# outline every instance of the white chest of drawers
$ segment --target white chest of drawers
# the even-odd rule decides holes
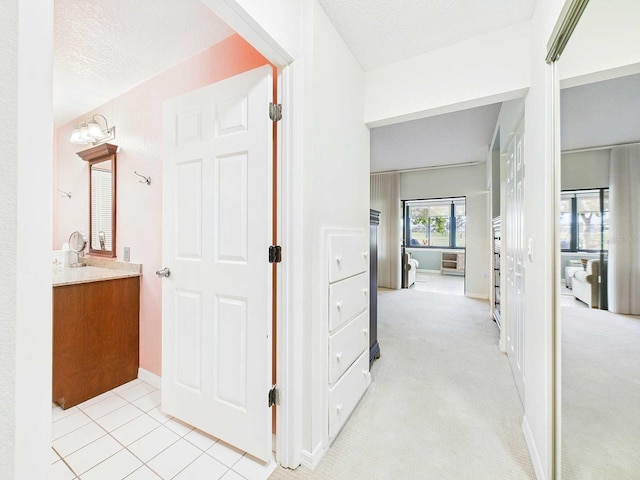
[[[327,290],[328,300],[327,345],[327,376],[328,438],[333,441],[352,413],[370,384],[371,379],[369,371],[369,312],[368,237],[363,233],[335,234],[328,237],[327,251],[328,257],[328,281]]]

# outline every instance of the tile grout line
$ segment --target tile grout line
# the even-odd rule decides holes
[[[182,439],[200,451],[198,456],[179,471],[171,478],[175,478],[181,473],[204,455],[206,455],[224,466],[226,470],[222,476],[227,475],[230,471],[237,475],[244,480],[248,480],[233,468],[247,455],[245,451],[230,467],[206,452],[221,440],[214,436],[215,442],[205,450],[185,437],[190,433],[199,429],[189,425],[191,429],[182,435],[165,425],[166,423],[175,418],[170,416],[163,424],[148,413],[162,405],[154,406],[146,412],[132,403],[161,389],[156,388],[132,400],[125,398],[119,394],[146,382],[141,381],[120,392],[109,391],[113,394],[83,408],[76,406],[77,410],[88,418],[89,422],[55,439],[52,443],[92,423],[106,434],[71,452],[66,456],[62,456],[52,445],[52,449],[75,476],[73,480],[80,480],[81,476],[73,469],[65,458],[69,456],[107,436],[116,442],[121,448],[116,452],[92,466],[82,474],[83,475],[122,451],[126,451],[142,464],[124,478],[128,478],[141,468],[146,467],[160,478],[162,478],[160,474],[149,465],[151,461],[159,456]],[[118,410],[127,406],[127,404],[131,405],[142,413],[114,429],[114,431],[130,423],[144,415],[146,415],[160,424],[141,437],[135,440],[132,444],[164,426],[170,431],[178,436],[178,439],[160,451],[146,462],[139,457],[119,440],[113,436],[111,432],[96,421]],[[114,395],[125,401],[125,404],[95,419],[86,413],[85,410],[101,402],[113,397]],[[62,420],[74,414],[71,414],[56,421]]]
[[[232,466],[228,466],[208,453],[204,450],[185,438],[186,435],[196,429],[194,428],[186,433],[177,440],[169,445],[164,449],[159,452],[147,462],[145,462],[137,456],[127,447],[124,448],[138,459],[143,462],[143,465],[150,469],[150,470],[161,478],[161,476],[149,463],[182,439],[199,450],[200,450],[200,454],[192,461],[172,477],[172,480],[184,470],[198,459],[204,455],[206,455],[222,465],[227,469],[223,475],[224,476],[230,471],[232,471]],[[242,479],[246,480],[245,477],[234,471],[234,473],[238,474]],[[242,457],[239,458],[233,465],[239,462]],[[210,448],[218,442],[218,438]],[[178,434],[170,429],[170,430],[177,435]]]
[[[79,476],[76,472],[66,460],[64,457],[61,457],[61,460],[74,475],[76,479],[80,477]]]
[[[107,434],[107,435],[111,436],[109,431],[108,431],[101,425],[96,421],[114,412],[119,409],[115,410],[95,419],[87,415],[87,417],[92,421],[78,428],[73,430],[62,436],[57,438],[52,441],[52,447],[55,451],[55,447],[53,446],[53,442],[57,441],[91,424],[91,423],[95,424]],[[87,443],[66,455],[69,456],[87,446],[104,437],[104,435],[96,439]],[[142,411],[142,414],[128,421],[116,428],[116,429],[128,424],[129,423],[147,413]],[[56,449],[56,453],[62,458],[65,458],[59,453]],[[112,438],[117,441],[113,436]]]
[[[70,454],[68,456],[73,454],[86,447],[100,440],[106,436],[109,436],[122,446],[122,444],[112,437],[108,431],[94,420],[92,418],[92,422],[96,424],[99,428],[103,430],[106,434],[92,441]],[[90,468],[81,474],[83,475],[94,468],[123,450],[121,449],[104,459],[90,467]],[[81,478],[79,474],[76,474],[77,478]],[[71,470],[75,473],[75,470]],[[123,449],[125,448],[123,445]]]
[[[89,422],[76,428],[64,434],[59,437],[52,439],[52,443],[57,440],[58,440],[63,437],[80,429],[89,424],[91,422]],[[94,420],[79,409],[77,413],[81,413],[87,417],[92,421]],[[63,420],[69,417],[64,418],[59,420]],[[76,415],[74,414],[76,413],[72,414],[72,415]]]
[[[175,479],[181,473],[185,470],[196,461],[204,455],[207,453],[205,451],[201,451],[201,454],[199,455],[192,461],[184,467],[178,472],[173,476],[172,475],[171,479]],[[196,448],[200,448],[198,447],[196,446]]]
[[[78,407],[77,406],[78,410],[88,417],[92,421],[68,433],[72,433],[82,428],[91,423],[94,423],[100,429],[106,433],[106,434],[84,445],[73,452],[69,453],[67,456],[71,455],[105,437],[103,436],[108,436],[121,446],[122,448],[113,454],[92,466],[86,471],[83,474],[89,471],[107,460],[123,450],[126,450],[130,453],[144,465],[147,465],[143,460],[139,458],[125,446],[117,439],[110,434],[112,433],[108,431],[101,425],[95,420],[97,420],[106,416],[125,406],[126,404],[121,407],[117,408],[111,412],[105,414],[95,419],[85,413],[82,408]],[[76,476],[76,478],[80,478],[80,476],[68,463],[65,458],[59,454],[52,444],[52,448]],[[141,415],[139,415],[133,419],[118,427],[116,429],[127,424],[141,416],[146,413],[134,405],[126,399],[119,397],[123,400],[137,409],[141,411]],[[100,403],[99,401],[88,406],[87,408]],[[163,425],[161,424],[152,430],[153,431]],[[113,395],[117,395],[117,393],[111,391]],[[56,440],[68,435],[66,434]],[[107,400],[110,396],[101,401]],[[140,382],[139,383],[133,386],[137,386]],[[148,432],[148,434],[152,432]]]

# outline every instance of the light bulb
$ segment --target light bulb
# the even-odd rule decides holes
[[[86,143],[81,139],[81,134],[80,129],[76,128],[72,130],[72,133],[70,139],[71,142],[77,144],[82,144]]]
[[[92,139],[89,134],[88,127],[84,126],[80,128],[80,136],[81,140],[85,143],[89,143],[93,140]]]
[[[99,140],[103,138],[102,130],[100,126],[96,123],[94,122],[90,122],[87,127],[88,129],[88,134],[92,139],[93,140]]]

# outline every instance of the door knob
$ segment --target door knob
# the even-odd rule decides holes
[[[156,271],[156,275],[159,277],[169,277],[170,275],[170,269],[167,267],[165,267],[160,270]]]

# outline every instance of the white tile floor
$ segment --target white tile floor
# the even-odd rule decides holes
[[[266,465],[241,451],[182,422],[163,413],[160,408],[161,399],[159,390],[140,380],[135,380],[113,390],[66,410],[53,406],[52,476],[53,480],[154,480],[162,479],[191,480],[266,480],[276,467],[274,459]]]

